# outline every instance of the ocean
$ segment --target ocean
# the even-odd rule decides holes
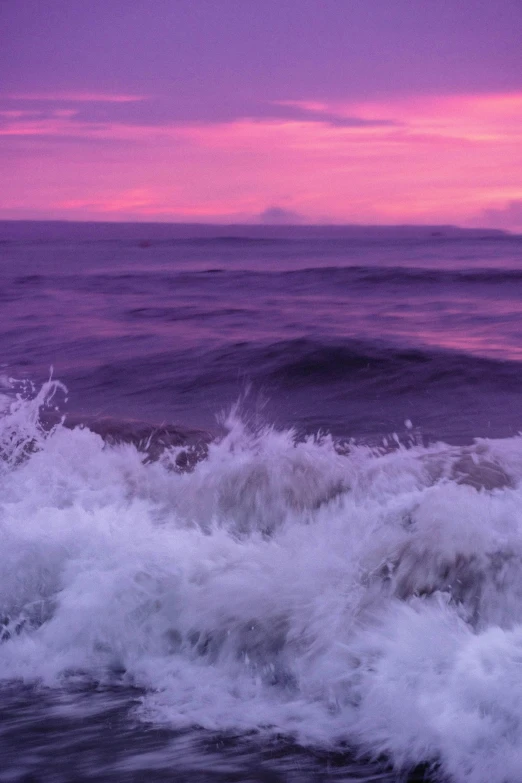
[[[351,781],[478,783],[520,783],[522,770],[522,235],[448,227],[233,226],[0,222],[0,782],[130,781],[312,783]]]

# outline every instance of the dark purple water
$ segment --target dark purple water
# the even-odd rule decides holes
[[[48,378],[50,365],[70,389],[69,412],[88,418],[108,416],[210,429],[216,427],[216,416],[249,390],[246,406],[274,423],[312,432],[322,428],[341,436],[377,436],[402,429],[407,418],[427,436],[461,441],[482,435],[506,436],[519,431],[522,366],[522,239],[494,233],[425,229],[336,230],[244,227],[90,226],[59,224],[3,224],[0,228],[0,292],[2,311],[0,348],[5,374],[38,382]]]
[[[279,782],[441,780],[459,783],[518,783],[522,776],[522,685],[522,437],[522,238],[499,233],[439,228],[356,228],[0,223],[0,781],[148,781]]]

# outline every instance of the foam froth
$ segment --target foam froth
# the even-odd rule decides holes
[[[328,437],[298,440],[293,432],[266,427],[252,431],[236,416],[228,420],[226,434],[186,463],[177,458],[186,445],[168,445],[151,456],[131,443],[110,443],[86,427],[43,426],[41,412],[64,387],[50,380],[33,399],[11,401],[0,420],[0,639],[0,665],[3,678],[36,681],[51,687],[84,680],[138,684],[146,690],[141,716],[180,727],[197,725],[211,729],[284,733],[308,744],[335,747],[344,742],[374,756],[385,753],[399,769],[430,760],[455,780],[484,783],[519,780],[522,767],[522,497],[522,437],[499,441],[481,440],[464,449],[441,444],[378,449],[352,444],[344,448]]]

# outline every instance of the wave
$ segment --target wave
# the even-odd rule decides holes
[[[21,275],[13,279],[14,287],[39,287],[50,284],[75,290],[125,293],[162,290],[166,288],[176,292],[181,287],[208,285],[235,290],[238,285],[261,285],[265,288],[287,286],[293,291],[319,286],[327,289],[332,285],[336,287],[385,286],[461,286],[466,288],[481,286],[512,286],[522,284],[522,269],[486,267],[482,268],[444,269],[419,266],[334,265],[282,270],[278,269],[252,270],[222,266],[212,266],[198,270],[177,269],[156,271],[94,272],[84,276],[72,274],[55,277],[38,274]],[[232,239],[224,237],[225,244]]]
[[[320,748],[351,747],[376,759],[385,754],[400,771],[426,761],[451,779],[473,783],[518,782],[522,765],[522,694],[519,674],[522,657],[522,438],[477,441],[463,449],[440,443],[425,448],[414,439],[376,449],[323,437],[304,438],[266,426],[249,427],[232,413],[224,424],[224,435],[209,442],[191,463],[180,464],[178,456],[190,446],[183,434],[151,455],[131,430],[123,437],[47,419],[64,387],[49,381],[33,399],[12,399],[0,419],[0,637],[0,669],[4,680],[23,680],[51,686],[96,682],[143,688],[142,719],[170,726],[287,736],[302,744]]]
[[[359,265],[343,266],[316,267],[272,273],[267,272],[262,274],[276,274],[293,281],[327,281],[337,284],[366,284],[431,285],[435,284],[446,285],[467,285],[516,284],[522,282],[522,270],[518,268],[497,268],[493,267],[454,269],[431,268],[424,265],[416,267],[404,266],[365,266]]]
[[[259,270],[251,271],[214,267],[197,271],[179,271],[160,274],[160,283],[199,280],[207,274],[221,273],[234,282],[245,279],[260,280],[278,279],[296,282],[311,279],[315,282],[354,283],[391,283],[408,284],[429,283],[452,284],[499,284],[518,283],[522,281],[522,270],[517,268],[489,268],[441,269],[428,267],[388,266],[335,265],[329,266],[310,267],[294,270]],[[102,284],[112,281],[134,281],[138,283],[151,280],[151,273],[135,272],[125,273],[106,273],[89,276]],[[23,278],[24,283],[29,278]]]
[[[267,379],[282,385],[327,384],[337,381],[357,384],[358,388],[378,385],[382,393],[400,394],[425,388],[458,388],[463,384],[476,386],[481,385],[494,390],[507,389],[519,391],[522,383],[522,363],[514,361],[502,361],[473,356],[455,351],[432,350],[428,348],[400,347],[377,341],[359,340],[330,341],[307,338],[301,338],[264,345],[241,343],[205,354],[209,365],[209,375],[199,375],[196,384],[217,382],[221,376],[227,377],[238,367],[252,367],[251,376],[261,383]]]
[[[434,393],[441,390],[459,390],[465,385],[478,394],[481,390],[519,393],[522,383],[522,362],[514,360],[491,359],[462,352],[427,347],[403,346],[383,341],[349,339],[333,340],[325,336],[271,341],[243,341],[209,347],[200,345],[195,349],[183,348],[124,356],[89,368],[89,377],[98,388],[123,387],[132,380],[137,390],[161,391],[164,387],[170,394],[196,392],[203,394],[206,389],[229,385],[237,391],[239,378],[251,382],[259,389],[268,388],[274,391],[295,388],[307,392],[319,386],[334,388],[335,384],[342,384],[346,390],[353,386],[355,395],[363,398],[369,388],[378,389],[382,398],[429,390]],[[150,308],[150,312],[144,308],[129,316],[144,321],[165,317],[165,309]],[[150,389],[150,377],[155,379],[154,389]],[[238,311],[230,309],[229,313],[236,315]],[[75,377],[84,378],[78,370]]]

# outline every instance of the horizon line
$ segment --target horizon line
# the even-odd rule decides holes
[[[384,228],[389,229],[433,229],[454,230],[466,232],[484,231],[488,233],[511,236],[522,236],[522,233],[504,228],[480,226],[466,226],[450,223],[410,223],[406,222],[394,223],[328,223],[300,222],[296,223],[276,222],[229,222],[170,220],[110,220],[88,219],[50,218],[4,218],[0,216],[0,224],[52,224],[65,225],[146,226],[162,226],[215,227],[220,229],[228,227],[247,228],[307,229],[305,228],[324,229],[332,228],[339,229],[347,228],[364,229]]]

